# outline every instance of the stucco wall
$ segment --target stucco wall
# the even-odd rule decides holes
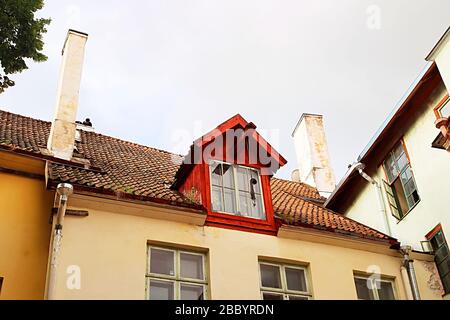
[[[425,107],[427,111],[419,114],[407,131],[403,138],[409,155],[420,198],[420,202],[412,209],[406,217],[399,221],[391,215],[390,208],[386,208],[389,217],[390,227],[394,236],[404,244],[412,245],[416,250],[421,250],[420,240],[425,240],[425,235],[434,228],[440,222],[449,242],[450,228],[450,218],[448,208],[448,181],[450,181],[450,173],[448,169],[450,162],[449,153],[444,150],[431,148],[431,143],[439,132],[434,126],[435,116],[432,109],[442,98],[446,94],[442,86]],[[349,217],[366,224],[379,230],[385,230],[382,216],[380,212],[375,187],[366,184],[350,207],[344,212]],[[384,170],[379,166],[375,177],[380,181],[385,178]],[[383,189],[386,205],[388,202]]]
[[[211,227],[204,227],[138,216],[107,212],[100,209],[89,209],[89,217],[67,217],[65,221],[62,248],[57,278],[56,298],[68,299],[145,299],[146,248],[149,241],[155,241],[180,247],[189,246],[203,249],[208,252],[209,286],[210,299],[260,299],[258,257],[269,257],[275,259],[281,259],[308,265],[314,299],[356,299],[356,293],[353,277],[353,271],[365,272],[370,265],[378,265],[382,274],[395,278],[396,295],[400,299],[406,298],[400,274],[400,258],[386,255],[339,247],[330,245]],[[78,266],[81,273],[81,288],[69,290],[65,282],[71,276],[67,273],[68,267],[73,265]],[[421,281],[420,288],[424,299],[438,299],[441,297],[427,287],[426,281]],[[429,278],[431,274],[416,263],[418,272],[423,279]]]
[[[3,284],[0,295],[0,299],[42,299],[44,294],[50,232],[49,220],[53,198],[51,193],[45,190],[45,184],[43,180],[38,180],[0,172],[0,277],[4,277]]]

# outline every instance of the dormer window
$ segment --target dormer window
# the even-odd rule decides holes
[[[277,234],[278,226],[275,218],[270,187],[270,179],[278,169],[286,164],[286,160],[255,130],[256,126],[252,123],[248,122],[239,115],[236,115],[226,121],[193,142],[176,175],[172,188],[179,191],[188,199],[202,206],[207,213],[205,225],[209,227],[217,227],[273,235]]]
[[[267,219],[264,208],[260,176],[258,170],[252,168],[216,161],[211,161],[209,165],[211,188],[211,194],[212,210],[216,212],[229,214],[263,220]]]

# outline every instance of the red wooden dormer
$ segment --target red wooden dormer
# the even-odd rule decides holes
[[[194,142],[176,175],[176,179],[172,187],[180,191],[194,202],[202,204],[208,211],[206,225],[269,234],[276,234],[276,225],[274,216],[270,186],[270,179],[281,166],[285,165],[287,161],[265,140],[257,132],[254,124],[245,120],[241,115],[237,114]]]

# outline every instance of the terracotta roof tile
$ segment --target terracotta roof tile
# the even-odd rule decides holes
[[[274,211],[277,216],[285,223],[289,225],[304,226],[331,231],[336,230],[342,233],[346,233],[361,237],[368,238],[383,239],[388,240],[392,238],[378,231],[353,220],[323,207],[314,200],[319,200],[322,202],[326,199],[321,197],[316,188],[303,183],[295,182],[273,178],[271,179],[271,187]]]
[[[77,188],[87,188],[96,192],[104,192],[112,194],[126,194],[146,199],[160,199],[176,205],[193,205],[191,201],[175,190],[169,189],[183,160],[182,156],[92,132],[81,131],[81,141],[76,142],[76,157],[89,162],[89,166],[85,167],[78,163],[62,163],[54,158],[49,164],[49,180],[54,183],[65,182],[70,182]],[[271,185],[274,210],[285,224],[313,227],[329,231],[336,230],[356,236],[381,239],[390,239],[386,235],[322,207],[325,198],[321,197],[316,189],[306,184],[272,178]],[[0,110],[0,147],[17,150],[38,155],[45,156],[46,143],[49,135],[51,123],[7,112]]]

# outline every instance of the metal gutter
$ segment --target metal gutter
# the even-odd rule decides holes
[[[423,68],[420,73],[415,79],[401,98],[396,104],[394,108],[370,140],[358,157],[356,163],[360,162],[366,157],[380,137],[389,127],[397,113],[401,110],[405,103],[420,83],[425,75],[435,66],[434,62],[427,62]],[[349,169],[342,179],[341,179],[331,195],[328,198],[324,205],[326,208],[331,201],[333,201],[335,196],[346,183],[354,171],[354,163]]]
[[[389,126],[394,117],[400,110],[411,94],[416,88],[423,78],[426,73],[431,69],[434,63],[432,62],[427,62],[423,68],[420,73],[409,87],[405,93],[401,98],[396,104],[394,108],[373,136],[369,142],[358,157],[357,160],[359,161],[365,157],[372,147],[377,141],[380,136]]]

